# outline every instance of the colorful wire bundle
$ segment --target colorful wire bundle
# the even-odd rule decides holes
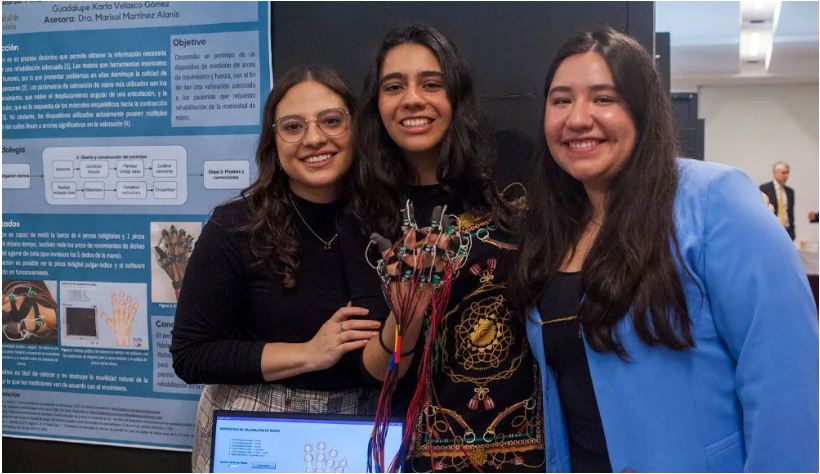
[[[421,362],[418,373],[418,386],[409,407],[405,425],[411,428],[431,398],[437,398],[431,379],[433,362],[431,356],[438,338],[439,325],[448,304],[453,280],[458,270],[457,262],[462,253],[450,248],[450,243],[455,242],[460,251],[461,241],[460,230],[450,225],[450,217],[445,214],[446,207],[435,207],[429,229],[419,229],[416,225],[412,203],[408,201],[403,213],[402,231],[405,237],[394,245],[377,233],[370,237],[376,243],[383,256],[376,267],[382,279],[383,291],[388,304],[396,320],[395,342],[393,352],[384,381],[377,408],[373,433],[368,448],[368,472],[397,472],[410,447],[413,429],[405,429],[400,449],[387,467],[385,463],[384,444],[390,419],[390,407],[399,377],[399,365],[402,355],[409,355],[413,353],[402,354],[402,337],[404,329],[410,326],[414,319],[429,309],[429,323]],[[426,300],[423,291],[431,291],[429,307],[420,307],[420,301]],[[414,238],[419,233],[425,237],[420,245]]]

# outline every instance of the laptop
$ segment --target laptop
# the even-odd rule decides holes
[[[367,449],[373,429],[374,417],[366,416],[232,411],[214,411],[211,456],[211,472],[217,473],[238,472],[254,473],[307,472],[318,473],[367,472]],[[403,432],[403,424],[398,418],[390,422],[385,443],[385,459],[391,461],[399,449]]]

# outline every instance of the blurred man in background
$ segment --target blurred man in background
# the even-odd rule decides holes
[[[787,163],[781,161],[774,164],[773,169],[773,181],[765,183],[760,186],[760,190],[768,196],[770,202],[774,207],[774,211],[781,223],[786,229],[792,240],[795,238],[794,211],[795,194],[792,188],[785,186],[789,176],[790,168]]]

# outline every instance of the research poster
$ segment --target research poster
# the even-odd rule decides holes
[[[267,2],[82,2],[3,2],[2,13],[2,421],[3,435],[172,449],[191,449],[197,402],[202,386],[188,385],[174,375],[169,348],[176,304],[188,260],[213,207],[236,196],[255,179],[254,156],[264,102],[271,88],[270,14]]]

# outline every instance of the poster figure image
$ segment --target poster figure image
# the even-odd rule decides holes
[[[117,346],[131,346],[131,330],[133,325],[134,317],[138,309],[139,303],[133,301],[131,295],[126,295],[121,290],[118,295],[114,293],[111,294],[111,316],[108,316],[103,310],[100,314],[105,323],[114,332],[115,340]]]
[[[148,350],[147,321],[147,293],[145,284],[87,282],[64,282],[60,283],[61,306],[61,327],[62,345],[66,346]]]
[[[2,279],[2,343],[11,343],[58,345],[58,329],[57,304],[53,296],[56,292],[57,281],[27,280],[20,280]]]
[[[152,250],[151,274],[152,288],[152,302],[161,303],[177,303],[181,286],[188,261],[196,241],[200,234],[202,225],[200,222],[152,222],[150,234]]]
[[[347,466],[347,457],[338,458],[338,451],[336,446],[332,446],[327,453],[325,451],[327,447],[325,441],[318,441],[315,448],[310,444],[305,444],[304,449],[305,473],[344,473]]]

